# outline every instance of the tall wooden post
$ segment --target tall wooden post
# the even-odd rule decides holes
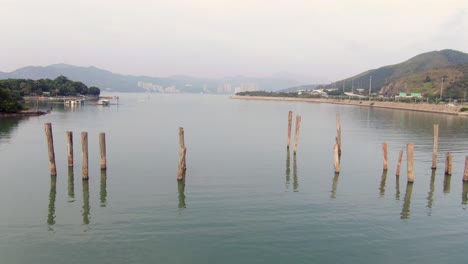
[[[293,112],[291,111],[289,111],[288,116],[288,136],[287,145],[287,149],[289,149],[290,145],[291,136],[292,124]]]
[[[383,170],[386,171],[388,170],[388,149],[387,142],[384,142],[382,148],[383,146]]]
[[[82,153],[82,179],[84,180],[88,180],[88,137],[88,133],[86,132],[81,132]]]
[[[452,175],[452,156],[450,152],[447,152],[446,156],[445,169],[445,175]]]
[[[335,144],[334,149],[334,161],[335,173],[339,173],[340,171],[340,164],[339,155],[338,144]]]
[[[179,158],[178,173],[177,178],[178,180],[182,180],[183,179],[185,175],[186,165],[186,150],[184,138],[184,129],[181,127],[179,127],[179,143],[180,147],[179,154]]]
[[[400,150],[399,154],[398,163],[396,171],[396,176],[400,176],[401,162],[402,162],[403,154],[403,150]]]
[[[438,124],[434,124],[434,130],[433,147],[432,164],[432,169],[436,169],[437,165],[437,161],[438,143],[438,136],[439,126]]]
[[[336,128],[337,130],[336,143],[338,147],[338,152],[340,156],[341,154],[342,147],[341,144],[341,123],[340,114],[338,113],[336,117]]]
[[[72,131],[68,131],[66,132],[67,144],[67,153],[68,167],[72,167],[74,166],[73,149],[73,135]]]
[[[463,181],[468,181],[468,156],[466,156],[465,159],[465,163],[464,174]]]
[[[407,144],[407,172],[408,182],[410,183],[414,182],[414,145],[412,144]]]
[[[102,170],[105,170],[107,167],[106,150],[106,144],[105,133],[103,132],[102,131],[99,135],[100,154],[100,166]]]
[[[44,126],[46,137],[48,148],[48,152],[50,167],[50,173],[52,176],[56,176],[57,175],[56,170],[55,156],[54,149],[53,141],[52,124],[50,123],[45,123]]]
[[[301,121],[301,117],[300,115],[296,115],[296,126],[294,142],[294,154],[296,154],[297,150],[298,140],[300,127]]]

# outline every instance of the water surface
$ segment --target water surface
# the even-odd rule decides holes
[[[468,185],[462,183],[464,158],[468,153],[468,119],[457,116],[351,106],[295,102],[231,100],[223,96],[205,95],[166,95],[120,94],[120,106],[101,107],[89,105],[77,108],[65,108],[57,103],[49,115],[19,119],[0,119],[0,234],[0,263],[326,263],[463,263],[465,255],[462,248],[468,241],[467,202]],[[298,154],[286,152],[287,116],[289,109],[302,116]],[[407,186],[405,157],[399,179],[395,175],[398,153],[409,143],[415,144],[415,183]],[[49,176],[47,149],[43,127],[45,122],[52,122],[58,174],[55,178]],[[177,182],[178,129],[184,126],[187,151],[187,173],[185,182]],[[336,133],[335,120],[337,112],[341,115],[343,149],[340,174],[335,174],[333,166],[333,147]],[[81,159],[79,133],[87,130],[89,139],[90,182],[81,181]],[[105,173],[99,170],[98,132],[106,132],[107,143],[108,169]],[[432,126],[439,123],[439,146],[438,169],[431,171],[432,143]],[[67,168],[65,133],[68,129],[74,132],[75,168]],[[444,160],[447,150],[453,153],[453,176],[444,176]],[[382,170],[382,142],[388,141],[389,169],[385,174]]]

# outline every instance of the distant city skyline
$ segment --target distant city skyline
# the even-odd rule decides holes
[[[464,0],[426,1],[421,0],[409,1],[365,1],[301,0],[277,1],[255,0],[250,1],[234,0],[217,1],[209,0],[154,1],[146,0],[122,1],[87,0],[75,1],[49,0],[0,0],[0,33],[2,37],[0,52],[0,71],[7,72],[26,66],[46,66],[52,64],[63,63],[80,66],[93,66],[122,74],[156,76],[186,75],[203,78],[219,78],[239,75],[256,77],[279,76],[295,79],[304,83],[328,83],[354,75],[367,70],[401,62],[419,54],[435,50],[450,49],[468,52],[468,2]]]

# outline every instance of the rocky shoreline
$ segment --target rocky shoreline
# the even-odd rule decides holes
[[[468,116],[468,112],[460,112],[462,105],[439,104],[417,103],[388,102],[360,100],[342,100],[327,98],[301,98],[279,97],[246,96],[237,96],[235,95],[230,97],[231,99],[254,100],[286,101],[298,101],[302,102],[323,103],[360,106],[369,107],[373,107],[394,109],[415,111],[437,113],[457,115],[464,116]]]
[[[51,112],[50,110],[46,111],[38,111],[28,110],[24,110],[16,113],[0,113],[0,117],[16,117],[33,116],[38,116],[47,114]]]

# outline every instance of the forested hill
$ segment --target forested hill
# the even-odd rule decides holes
[[[53,80],[49,79],[41,79],[37,80],[25,79],[10,79],[0,80],[0,88],[6,88],[15,93],[21,96],[26,96],[41,95],[45,92],[49,92],[51,96],[68,96],[85,95],[98,96],[100,93],[100,89],[96,87],[89,87],[81,82],[72,81],[67,78],[63,76],[59,76]]]
[[[81,82],[72,81],[63,76],[60,76],[53,80],[49,79],[30,80],[32,79],[12,79],[0,80],[0,113],[15,113],[24,109],[24,106],[21,104],[22,96],[29,96],[42,95],[49,92],[51,96],[74,96],[79,95],[98,96],[100,93],[100,89],[96,87],[88,87]]]
[[[386,66],[380,68],[367,71],[352,77],[337,81],[331,84],[324,86],[326,88],[344,88],[345,91],[351,91],[352,87],[357,88],[363,88],[367,90],[369,87],[370,80],[372,77],[372,92],[379,92],[385,87],[397,82],[403,78],[420,73],[429,72],[433,69],[453,69],[464,64],[468,64],[468,54],[454,50],[447,49],[445,50],[428,52],[416,56],[408,60],[398,64]],[[401,89],[391,89],[397,93],[398,91],[407,92],[404,88],[408,88],[402,86]],[[436,73],[437,76],[428,76],[434,80],[439,77]],[[424,77],[419,84],[424,86]],[[463,70],[458,71],[463,73]],[[449,82],[446,83],[448,86]]]

